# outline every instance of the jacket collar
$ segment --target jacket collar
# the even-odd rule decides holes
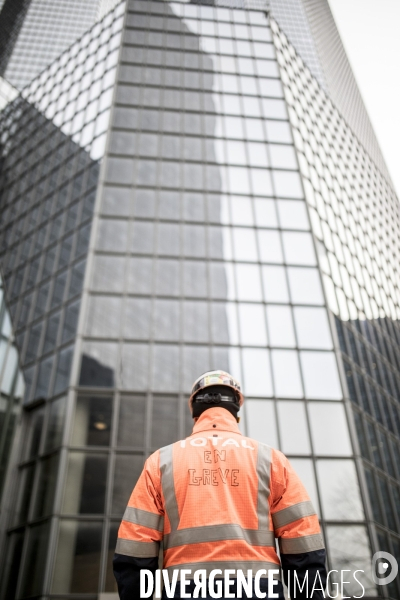
[[[230,431],[242,435],[237,424],[235,417],[224,408],[220,407],[213,407],[215,408],[210,408],[203,412],[195,423],[193,429],[192,435],[202,431],[212,430],[215,431]]]

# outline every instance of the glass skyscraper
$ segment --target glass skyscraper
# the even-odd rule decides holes
[[[47,67],[94,23],[98,17],[102,17],[117,4],[117,0],[0,0],[0,73],[7,81],[20,90],[33,80],[43,69]]]
[[[7,299],[25,383],[21,424],[17,429],[0,512],[1,599],[114,599],[116,591],[111,564],[119,521],[144,461],[151,452],[188,434],[192,426],[186,400],[193,380],[204,371],[222,367],[242,381],[246,398],[241,425],[245,433],[280,449],[289,457],[306,486],[319,515],[328,552],[328,569],[357,569],[367,597],[400,598],[398,582],[376,587],[371,578],[371,557],[379,549],[400,555],[400,380],[399,205],[325,0],[273,0],[269,3],[212,5],[151,0],[129,0],[118,5],[6,106],[0,115],[1,171],[0,261]],[[352,577],[344,588],[345,596],[360,596],[362,588]],[[333,53],[341,58],[342,80],[336,72]]]

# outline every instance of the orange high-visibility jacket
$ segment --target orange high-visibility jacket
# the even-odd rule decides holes
[[[149,457],[130,498],[119,529],[116,554],[139,558],[157,557],[163,540],[163,568],[168,570],[171,578],[173,569],[205,569],[208,575],[212,569],[242,569],[245,574],[249,570],[270,569],[279,567],[280,563],[275,547],[275,537],[279,540],[280,553],[293,555],[311,552],[324,548],[317,516],[304,487],[287,459],[281,452],[241,434],[235,419],[225,408],[215,407],[207,410],[198,418],[191,436],[159,450]]]

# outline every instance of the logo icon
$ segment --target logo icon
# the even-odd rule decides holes
[[[386,585],[392,582],[396,577],[398,573],[398,564],[395,558],[389,553],[383,551],[379,551],[374,554],[372,560],[372,578],[374,582],[378,585]]]

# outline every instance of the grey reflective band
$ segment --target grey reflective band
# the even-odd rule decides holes
[[[286,525],[307,516],[312,516],[316,514],[311,501],[304,501],[281,510],[276,512],[272,516],[274,527],[276,529]]]
[[[157,557],[159,553],[159,542],[142,542],[136,541],[120,538],[118,538],[115,551],[117,554],[121,554],[134,557],[146,558]]]
[[[179,523],[179,514],[174,485],[173,466],[173,444],[160,449],[160,462],[161,482],[165,503],[165,507],[170,523],[172,531],[177,530]]]
[[[279,544],[281,553],[286,554],[298,554],[302,553],[309,552],[325,548],[322,536],[320,533],[301,537],[293,538],[279,538]]]
[[[222,573],[220,578],[223,578],[224,570],[231,569],[235,571],[241,570],[246,578],[247,576],[247,570],[252,570],[252,578],[254,578],[258,570],[265,569],[267,573],[264,578],[267,578],[268,570],[274,569],[279,570],[279,574],[274,574],[273,578],[279,580],[281,579],[280,572],[280,564],[263,561],[246,561],[238,560],[234,561],[224,561],[202,562],[198,562],[179,564],[173,566],[167,567],[169,578],[171,579],[174,570],[178,570],[178,581],[180,578],[181,570],[186,569],[191,569],[192,573],[199,570],[205,570],[207,579],[213,569],[220,569]],[[188,580],[191,577],[186,575]],[[233,575],[230,579],[234,579]]]
[[[240,525],[234,524],[223,524],[221,525],[216,525],[181,529],[183,530],[174,531],[164,536],[164,548],[167,549],[179,546],[207,542],[234,540],[244,540],[251,546],[275,547],[275,537],[273,532],[269,530],[257,530],[243,529]]]
[[[128,506],[125,511],[123,516],[123,520],[129,522],[146,527],[159,531],[163,531],[164,527],[164,516],[156,514],[140,509],[133,507]]]
[[[259,442],[258,447],[257,462],[256,469],[258,481],[257,511],[258,519],[258,530],[269,530],[269,505],[268,500],[270,492],[270,479],[271,457],[271,448],[268,446]]]

